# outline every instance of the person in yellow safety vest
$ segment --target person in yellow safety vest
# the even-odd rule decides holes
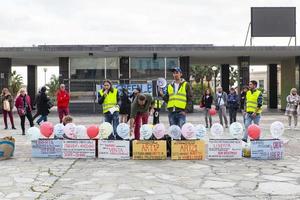
[[[167,108],[169,112],[168,116],[169,118],[169,122],[170,126],[173,125],[177,125],[181,128],[185,122],[186,124],[186,114],[188,111],[188,106],[192,101],[192,91],[189,83],[187,83],[184,79],[180,78],[182,77],[182,70],[180,67],[176,67],[172,69],[174,81],[170,84],[167,87],[167,93],[164,95],[161,89],[160,91],[160,95],[163,96],[163,100],[167,103]]]
[[[108,122],[112,124],[113,128],[113,132],[109,137],[108,139],[120,139],[117,135],[116,129],[119,124],[119,106],[120,100],[118,90],[119,89],[113,88],[112,83],[110,80],[104,80],[103,84],[103,88],[99,90],[98,95],[98,103],[102,106],[104,117],[105,122]]]
[[[263,104],[263,99],[262,92],[257,89],[257,82],[254,80],[253,80],[249,82],[249,92],[248,90],[246,94],[245,107],[245,129],[244,136],[242,140],[245,142],[247,142],[248,138],[248,133],[247,131],[248,127],[253,123],[259,125],[259,124],[261,117],[262,108],[261,108]]]
[[[159,113],[161,108],[163,104],[163,100],[162,100],[157,97],[156,97],[154,101],[154,106],[153,121],[153,125],[155,125],[159,123],[160,123],[159,120]]]

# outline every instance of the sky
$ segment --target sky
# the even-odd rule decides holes
[[[250,7],[276,6],[283,7],[300,7],[300,0],[294,0],[179,0],[76,0],[16,0],[10,1],[0,0],[1,4],[0,9],[0,47],[43,45],[64,44],[213,44],[217,46],[243,46],[248,26],[250,21]],[[290,38],[255,38],[252,45],[287,45]],[[297,10],[297,22],[299,18],[299,10]],[[298,25],[297,32],[300,31]]]

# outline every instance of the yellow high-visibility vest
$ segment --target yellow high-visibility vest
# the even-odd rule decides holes
[[[169,99],[167,106],[167,108],[171,108],[176,107],[176,108],[185,109],[186,107],[187,102],[186,91],[186,82],[184,82],[180,87],[178,90],[177,94],[174,93],[174,89],[171,84],[168,85],[168,89]]]
[[[256,111],[256,110],[258,111],[255,113],[261,113],[262,111],[261,107],[260,109],[257,110],[257,109],[258,103],[257,104],[258,99],[259,95],[260,97],[261,91],[257,90],[254,92],[253,93],[249,90],[246,94],[246,112],[252,112],[252,113]]]
[[[159,109],[162,107],[163,101],[163,100],[156,99],[155,101],[154,108]]]
[[[114,87],[113,92],[109,92],[105,98],[103,103],[102,105],[103,109],[103,113],[105,113],[109,111],[109,109],[117,105],[117,94],[118,90],[115,88]],[[101,90],[103,89],[99,90],[100,95],[103,96],[104,94],[103,90]],[[117,111],[119,111],[118,109]]]

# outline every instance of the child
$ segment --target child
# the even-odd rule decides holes
[[[73,118],[69,115],[67,115],[63,117],[62,122],[64,126],[69,123],[72,123],[73,122]]]

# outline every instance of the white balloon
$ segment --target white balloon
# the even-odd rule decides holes
[[[205,136],[207,131],[204,125],[200,124],[196,125],[198,126],[195,126],[196,135],[196,139],[203,139]]]
[[[211,128],[211,134],[216,137],[220,137],[219,136],[223,135],[224,131],[224,130],[223,126],[219,123],[214,123]]]
[[[129,139],[130,129],[129,125],[125,123],[120,123],[117,127],[117,134],[123,139]]]
[[[64,125],[62,124],[56,124],[54,127],[54,131],[53,131],[56,138],[63,138],[64,130],[63,132]]]
[[[164,137],[166,131],[165,128],[164,124],[160,123],[158,124],[156,124],[153,128],[153,135],[154,135],[156,139],[160,139]]]
[[[66,123],[66,127],[65,125],[63,129],[65,135],[69,138],[72,139],[77,139],[76,130],[76,125],[73,123],[68,123],[67,125]]]
[[[89,139],[88,135],[87,134],[87,128],[85,126],[81,125],[77,125],[75,129],[76,135],[78,140],[79,139]]]
[[[242,124],[238,122],[235,122],[231,124],[229,128],[230,133],[233,138],[237,139],[241,139],[243,132],[244,131],[243,128]]]
[[[32,127],[27,130],[27,134],[28,134],[31,140],[37,140],[42,136],[40,132],[39,128],[36,127]]]
[[[140,131],[140,139],[143,140],[147,140],[151,138],[153,131],[153,127],[149,124],[145,124],[141,126]]]
[[[175,125],[171,125],[168,130],[168,135],[173,139],[177,140],[181,139],[181,130],[179,126]]]
[[[113,131],[113,128],[111,124],[107,122],[103,122],[100,126],[99,130],[99,134],[101,139],[106,139],[110,136]]]
[[[182,126],[181,131],[181,132],[184,138],[187,139],[196,139],[196,133],[194,125],[191,123],[186,123]]]
[[[278,139],[284,132],[284,124],[282,122],[276,121],[272,123],[270,127],[270,131],[272,135],[273,138]]]

